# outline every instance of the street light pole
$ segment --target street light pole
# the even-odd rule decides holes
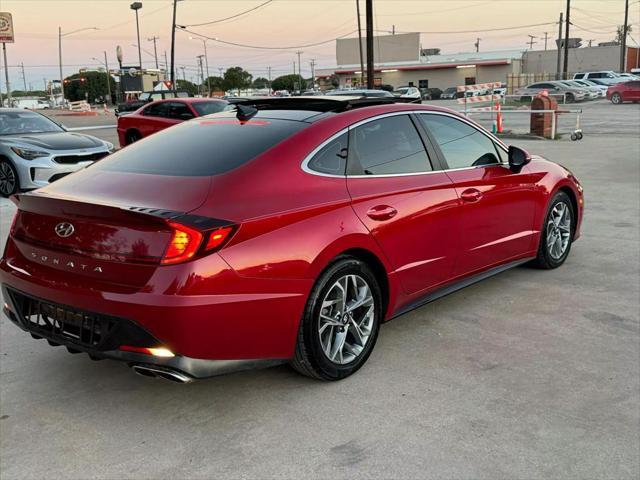
[[[154,46],[154,50],[155,64],[156,69],[159,69],[156,41],[160,38],[156,36],[155,36],[151,38],[148,38],[148,41],[152,41]]]
[[[139,66],[140,70],[142,70],[141,47],[140,40],[139,19],[138,14],[138,10],[142,8],[142,2],[134,2],[130,5],[130,9],[134,10],[135,12],[136,19],[137,39],[138,48],[139,62]]]
[[[59,73],[60,77],[61,99],[61,105],[64,105],[64,99],[65,101],[64,92],[64,83],[62,61],[62,37],[67,36],[84,31],[89,30],[98,30],[98,27],[88,27],[79,29],[63,34],[60,25],[59,28]]]
[[[106,51],[104,51],[104,63],[97,58],[96,57],[92,57],[92,59],[100,63],[105,66],[105,68],[107,76],[107,102],[110,106],[111,102],[111,91],[110,84],[111,76],[110,76]]]
[[[172,27],[171,50],[171,68],[170,77],[172,89],[176,90],[175,89],[175,40],[176,22],[177,4],[179,0],[173,0],[173,6]]]

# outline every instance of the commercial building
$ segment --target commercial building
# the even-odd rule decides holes
[[[419,33],[374,36],[374,81],[375,85],[407,86],[444,89],[455,86],[491,82],[503,82],[522,74],[556,75],[557,49],[542,51],[505,50],[501,51],[440,54],[439,48],[423,49]],[[337,87],[346,88],[362,86],[367,77],[360,63],[360,51],[357,37],[336,40],[336,65],[316,69],[317,83],[324,89]],[[619,70],[620,47],[615,45],[569,49],[569,72],[589,70]],[[638,63],[638,48],[629,47],[627,51],[627,72]],[[362,55],[366,59],[366,45],[363,38]]]

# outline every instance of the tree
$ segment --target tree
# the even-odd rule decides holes
[[[292,91],[300,89],[304,89],[306,85],[305,79],[301,76],[297,74],[290,74],[288,75],[281,76],[273,80],[272,85],[272,90],[285,90]]]
[[[209,82],[208,83],[206,78],[203,84],[208,87],[209,84],[212,92],[221,91],[225,91],[225,87],[224,80],[222,77],[218,76],[211,76],[207,78]]]
[[[225,71],[224,76],[224,90],[240,90],[249,88],[251,86],[252,76],[251,74],[240,67],[231,67]]]
[[[92,102],[100,98],[106,99],[107,95],[107,79],[109,80],[112,94],[116,93],[116,84],[113,78],[105,72],[92,71],[88,72],[78,73],[65,78],[64,80],[65,98],[70,101],[86,100]]]
[[[253,82],[252,86],[257,89],[261,89],[266,88],[269,86],[269,80],[263,77],[257,77]]]
[[[614,40],[616,43],[621,44],[624,36],[624,25],[618,25],[616,31],[616,36]],[[627,25],[627,35],[629,35],[632,31],[632,27],[631,25]]]
[[[176,85],[178,90],[186,91],[187,92],[191,95],[196,95],[198,92],[198,86],[193,83],[189,81],[180,79],[176,79]]]

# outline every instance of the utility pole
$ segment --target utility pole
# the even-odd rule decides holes
[[[392,35],[395,35],[395,25],[392,25],[392,32],[391,30]]]
[[[310,63],[311,71],[312,89],[313,90],[315,91],[315,59],[311,59]]]
[[[568,66],[568,49],[569,39],[570,17],[570,4],[571,0],[567,0],[566,14],[565,23],[565,30],[564,49],[563,70],[563,74],[562,78],[567,80]]]
[[[268,92],[268,96],[272,95],[271,94],[271,71],[272,67],[270,66],[267,67],[268,75],[268,87],[269,91]]]
[[[548,32],[544,32],[544,49],[546,52],[547,48]]]
[[[300,51],[296,51],[295,53],[296,53],[298,58],[298,62],[299,88],[300,93],[302,90],[302,83],[301,64],[301,54],[304,52]]]
[[[11,107],[12,101],[11,89],[10,85],[9,76],[9,68],[7,60],[6,45],[7,44],[3,42],[2,47],[3,45],[3,53],[5,72],[5,84],[7,89],[7,93],[8,107]]]
[[[202,95],[202,88],[204,85],[204,79],[203,62],[202,58],[203,60],[204,55],[198,55],[197,57],[198,61],[198,65],[200,73],[201,81],[201,86],[199,90]]]
[[[173,0],[173,12],[172,21],[171,52],[171,61],[170,74],[171,88],[175,90],[175,67],[174,69],[175,61],[175,40],[176,22],[177,4],[179,0]]]
[[[159,69],[158,58],[156,41],[159,40],[159,37],[155,36],[151,37],[153,38],[148,38],[148,41],[152,41],[154,46],[155,65],[156,69]]]
[[[59,46],[58,44],[59,50],[59,73],[60,79],[61,101],[61,106],[64,107],[64,82],[62,66],[62,50],[61,52],[62,44],[62,33],[60,25],[59,27]],[[9,99],[9,102],[11,102],[10,92],[8,95]],[[5,54],[5,67],[6,65],[6,52]],[[7,79],[7,89],[9,84],[8,81],[8,76]],[[4,48],[4,43],[3,46]],[[55,96],[54,99],[55,101]]]
[[[109,69],[107,55],[106,49],[104,52],[105,67],[107,76],[107,105],[111,105],[112,101],[111,86],[110,88],[111,75]]]
[[[589,39],[588,42],[588,47],[592,47],[592,42],[595,40],[593,39]]]
[[[373,0],[366,0],[366,45],[367,67],[367,89],[373,89],[374,85],[374,42],[373,33]]]
[[[181,66],[180,68],[182,71],[183,81],[186,81],[185,68],[185,66]]]
[[[628,20],[629,0],[625,0],[625,11],[623,28],[622,35],[621,43],[620,60],[620,72],[625,72],[626,70],[625,58],[626,54],[626,43],[628,31]]]
[[[167,57],[167,53],[165,49],[164,53],[165,65],[165,80],[166,80],[169,69],[169,65]]]
[[[560,79],[561,54],[562,40],[561,42],[562,34],[563,14],[561,11],[559,18],[559,28],[557,42],[557,55],[556,76],[556,80]]]
[[[23,62],[21,62],[21,68],[23,83],[25,93],[26,92],[28,91],[27,88],[26,79],[25,75],[24,66]]]
[[[476,49],[476,52],[479,52],[480,38],[477,38],[477,40],[474,45]]]
[[[360,86],[362,87],[364,84],[364,74],[365,68],[364,70],[363,50],[362,39],[361,20],[360,13],[359,0],[356,0],[357,19],[358,29],[359,47],[360,69]]]
[[[528,35],[529,39],[530,38],[529,42],[527,42],[529,45],[529,50],[532,50],[533,44],[538,42],[535,42],[534,39],[538,37],[532,35]]]
[[[134,2],[130,5],[130,9],[135,11],[136,18],[137,40],[138,50],[139,62],[140,70],[142,70],[141,48],[139,23],[138,10],[142,8],[142,2]]]

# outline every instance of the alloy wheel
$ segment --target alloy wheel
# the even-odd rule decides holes
[[[553,207],[548,219],[546,235],[548,254],[555,260],[559,260],[566,252],[570,241],[571,233],[571,212],[567,204],[560,202]]]
[[[319,316],[318,333],[324,355],[332,362],[343,365],[350,363],[357,359],[364,350],[371,335],[374,327],[375,313],[374,301],[370,287],[366,281],[358,275],[351,274],[340,277],[329,289],[322,302]]]
[[[3,195],[7,196],[13,193],[15,189],[16,185],[16,176],[14,171],[12,167],[6,162],[0,162],[0,191]]]

